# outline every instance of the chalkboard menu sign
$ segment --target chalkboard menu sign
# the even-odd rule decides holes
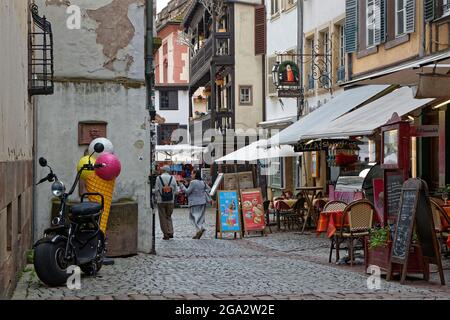
[[[393,243],[393,250],[392,257],[396,259],[400,259],[402,260],[406,259],[406,253],[409,249],[412,236],[413,225],[414,221],[414,216],[416,207],[418,192],[417,190],[404,190],[401,194],[401,206],[398,217],[395,237]]]
[[[403,184],[400,200],[396,231],[393,240],[390,266],[388,271],[387,280],[390,280],[392,273],[392,263],[403,264],[401,280],[403,284],[405,280],[411,243],[413,236],[413,231],[415,228],[421,248],[424,265],[430,263],[437,264],[441,280],[441,284],[445,284],[440,254],[435,232],[433,219],[427,186],[425,182],[419,179],[410,179]]]
[[[385,193],[384,191],[385,201],[385,211],[387,214],[387,218],[392,217],[396,218],[398,214],[399,210],[401,193],[404,180],[403,177],[403,173],[399,171],[385,171],[385,177],[384,181],[385,185],[384,187]]]

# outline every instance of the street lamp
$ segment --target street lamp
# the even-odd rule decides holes
[[[272,68],[272,77],[273,83],[278,89],[279,84],[279,80],[278,73],[280,65],[281,64],[277,61],[275,65]]]

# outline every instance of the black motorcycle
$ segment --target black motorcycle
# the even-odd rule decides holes
[[[104,206],[104,196],[98,193],[88,193],[81,196],[81,203],[73,205],[68,211],[66,219],[66,212],[68,199],[74,192],[84,170],[92,171],[103,166],[91,164],[92,153],[89,158],[89,162],[78,171],[76,178],[69,192],[67,192],[64,183],[59,180],[45,158],[39,158],[39,165],[49,168],[50,172],[46,177],[39,181],[38,185],[47,181],[52,183],[51,193],[60,199],[59,215],[52,220],[52,227],[44,231],[44,237],[34,245],[34,266],[37,275],[42,282],[51,287],[65,285],[69,276],[67,269],[71,266],[78,266],[87,275],[94,276],[101,269],[106,252],[105,247],[105,236],[99,225]],[[85,201],[87,196],[99,196],[102,202],[100,203]],[[94,151],[101,154],[104,150],[104,145],[100,143],[95,145]]]

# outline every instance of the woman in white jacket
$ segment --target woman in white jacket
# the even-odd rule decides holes
[[[194,225],[197,231],[193,239],[200,239],[205,231],[204,224],[205,223],[206,205],[208,201],[207,193],[211,190],[209,186],[202,180],[200,171],[197,171],[195,175],[195,179],[191,181],[189,186],[187,189],[182,183],[180,186],[181,190],[187,195],[189,203],[190,214],[189,216],[191,221]]]

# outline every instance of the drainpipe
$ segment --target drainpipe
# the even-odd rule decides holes
[[[263,120],[261,121],[266,121],[267,116],[266,105],[266,78],[267,80],[266,73],[266,56],[265,52],[262,56],[262,76],[263,74],[262,81],[262,87],[263,107]],[[265,1],[263,0],[261,1],[261,5],[264,5],[265,7]],[[265,18],[266,28],[266,36],[267,34],[267,21]],[[266,37],[266,43],[267,41],[267,35]],[[266,49],[267,47],[267,42],[266,44]]]
[[[146,0],[146,18],[145,55],[145,68],[146,96],[146,106],[149,111],[150,131],[150,177],[152,177],[153,173],[155,146],[153,143],[153,136],[155,135],[153,121],[155,120],[156,112],[154,102],[154,80],[153,57],[153,0]],[[156,220],[155,215],[155,208],[153,198],[153,179],[150,178],[150,203],[152,222],[152,247],[150,253],[152,254],[156,254],[155,243],[155,224]]]
[[[303,66],[303,61],[304,47],[303,38],[304,30],[303,26],[304,22],[303,16],[304,12],[304,0],[297,0],[298,27],[297,42],[298,60],[298,64],[300,72],[299,77],[299,85],[301,92],[301,96],[297,100],[297,119],[299,120],[303,114],[304,110],[305,101],[304,92]]]
[[[420,32],[420,36],[419,38],[420,40],[419,55],[421,57],[425,56],[426,39],[425,35],[426,29],[426,23],[424,15],[424,13],[421,18],[422,20],[422,32]]]

